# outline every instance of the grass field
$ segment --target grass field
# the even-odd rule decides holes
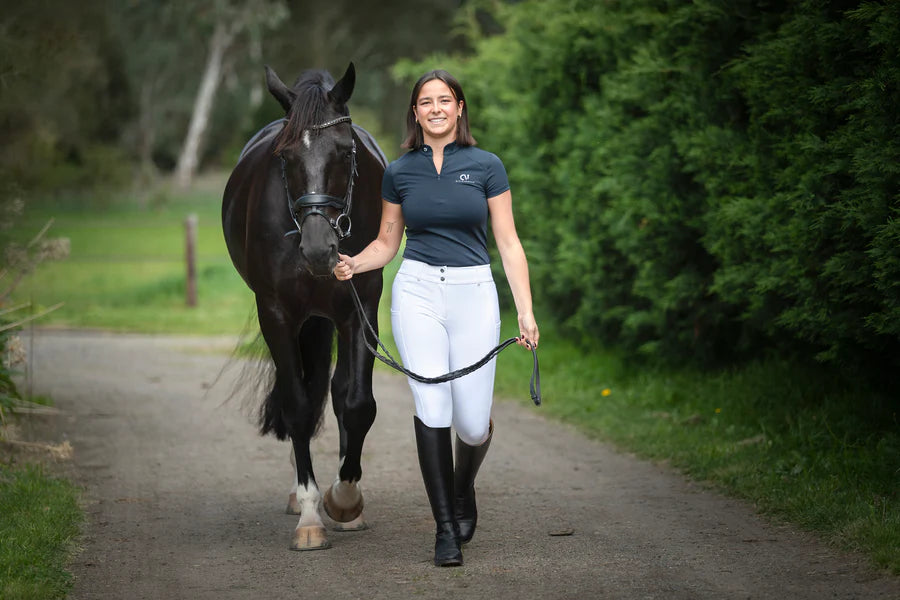
[[[209,189],[184,197],[175,196],[170,203],[159,209],[141,209],[132,201],[100,210],[88,211],[75,207],[30,206],[19,228],[24,238],[36,233],[51,217],[54,221],[48,236],[70,238],[71,255],[63,261],[45,263],[19,287],[14,297],[18,301],[30,301],[45,307],[64,301],[64,306],[42,321],[56,326],[99,328],[113,331],[168,332],[211,334],[233,333],[247,318],[253,305],[252,295],[232,266],[224,246],[220,222],[221,191],[210,184]],[[198,307],[188,308],[185,302],[185,220],[191,213],[198,217],[197,243]]]
[[[814,366],[768,361],[716,373],[675,370],[629,364],[611,350],[599,348],[585,352],[555,335],[553,324],[542,320],[541,359],[544,395],[541,411],[574,424],[586,433],[653,460],[664,461],[712,487],[752,502],[762,512],[815,532],[840,547],[868,553],[874,564],[900,575],[900,433],[895,400],[880,397],[861,384],[846,383]],[[221,187],[214,183],[184,196],[173,195],[163,209],[140,209],[128,201],[102,211],[38,208],[28,215],[22,232],[37,230],[50,215],[56,218],[52,233],[71,238],[71,256],[63,262],[43,266],[17,296],[45,307],[64,300],[65,306],[41,321],[45,325],[156,333],[239,334],[253,309],[252,297],[230,264],[221,236],[219,213]],[[531,353],[511,349],[499,356],[497,394],[529,405],[528,380],[531,370]],[[183,220],[191,212],[199,216],[199,307],[191,309],[184,304]],[[380,306],[384,341],[390,341],[387,301]],[[503,338],[517,334],[514,315],[504,318]],[[392,279],[396,261],[386,271],[386,283]]]
[[[64,566],[72,550],[72,541],[77,534],[82,515],[79,507],[77,490],[68,482],[49,476],[38,466],[19,466],[15,467],[0,465],[0,598],[7,600],[46,600],[64,598],[71,584],[71,575],[66,572]]]

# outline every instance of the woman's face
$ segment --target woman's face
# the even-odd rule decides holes
[[[417,121],[422,128],[426,143],[430,143],[429,140],[444,140],[451,141],[455,140],[458,120],[461,115],[463,105],[462,101],[457,101],[448,85],[439,79],[434,79],[425,83],[420,89],[414,109]]]

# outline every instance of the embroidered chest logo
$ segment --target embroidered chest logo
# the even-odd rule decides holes
[[[469,183],[470,181],[470,175],[467,173],[460,173],[456,181],[462,183]]]

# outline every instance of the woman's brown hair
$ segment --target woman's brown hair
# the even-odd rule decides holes
[[[415,108],[421,89],[425,83],[437,79],[443,82],[449,87],[457,102],[462,101],[463,107],[457,124],[456,143],[460,146],[473,146],[477,144],[470,130],[468,116],[468,104],[465,100],[462,88],[458,81],[447,71],[438,69],[430,71],[421,76],[413,88],[406,118],[407,132],[402,147],[414,150],[419,149],[425,144],[421,127],[416,120]]]

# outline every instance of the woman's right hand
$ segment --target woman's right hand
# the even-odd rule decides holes
[[[516,340],[519,345],[527,349],[538,348],[539,332],[533,313],[529,312],[518,316],[518,323],[520,332],[520,336]]]
[[[339,261],[334,268],[333,272],[336,278],[341,281],[348,280],[352,278],[355,265],[355,261],[353,257],[338,253]]]

